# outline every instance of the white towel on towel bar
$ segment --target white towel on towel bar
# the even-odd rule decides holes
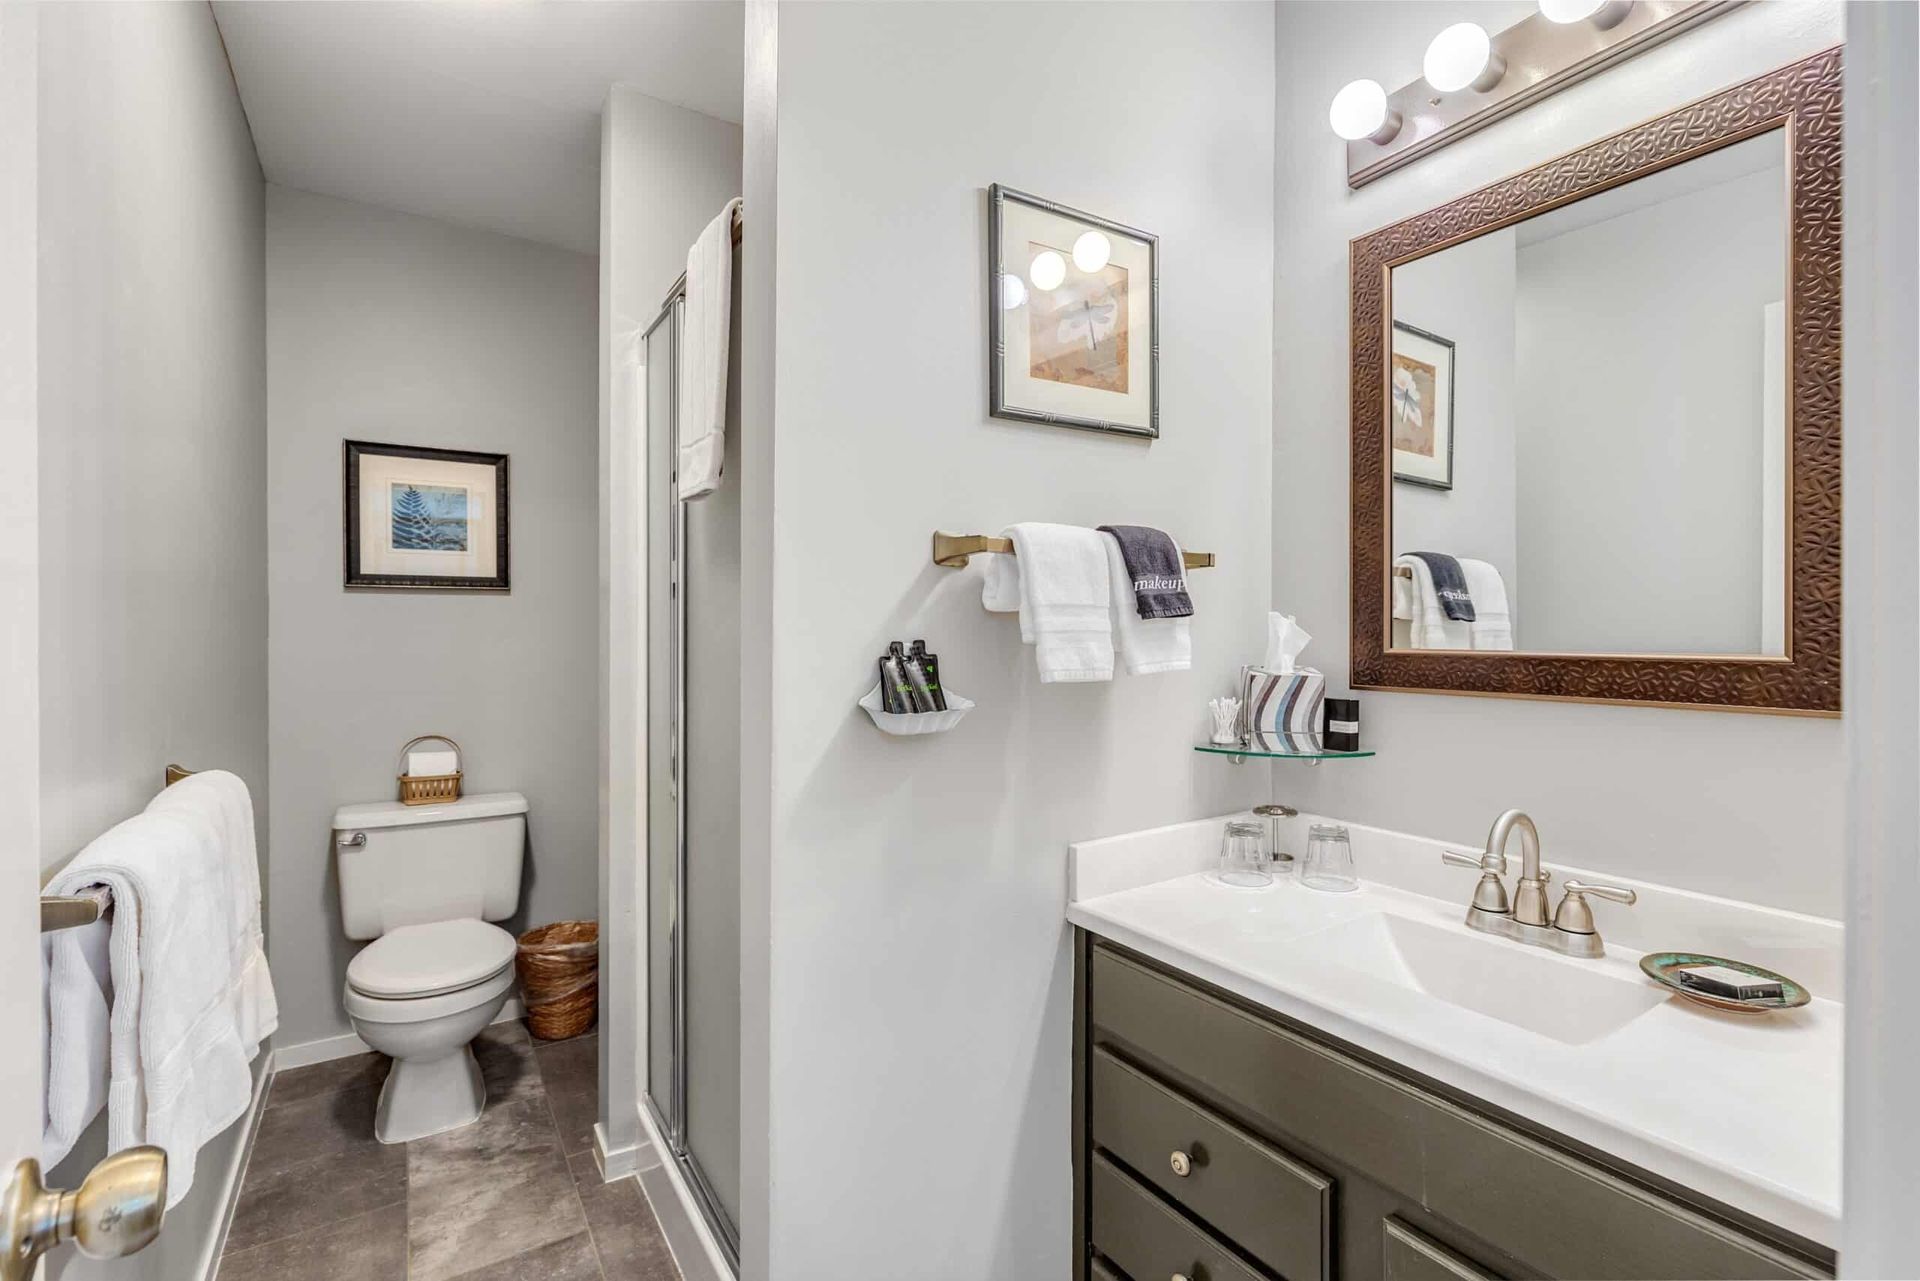
[[[720,482],[724,456],[732,275],[732,225],[743,201],[735,197],[702,232],[688,252],[680,368],[678,429],[677,492],[682,501],[712,492]]]
[[[1108,681],[1113,676],[1114,650],[1110,615],[1111,577],[1105,550],[1106,536],[1091,528],[1025,522],[1011,527],[1003,534],[1013,540],[1017,556],[993,556],[983,587],[983,607],[1006,613],[1010,596],[1020,615],[1022,640],[1034,645],[1041,683]]]
[[[237,776],[216,771],[195,775],[164,791],[144,813],[125,820],[95,840],[49,883],[46,893],[63,894],[102,884],[113,894],[109,952],[112,993],[108,1046],[108,1151],[148,1142],[168,1150],[170,1207],[191,1190],[198,1148],[246,1113],[252,1097],[250,1062],[277,1023],[277,1008],[260,941],[258,880],[250,799]],[[98,1010],[80,982],[78,931],[63,931],[50,938],[48,1112],[71,1118],[73,1081],[84,1081],[93,1019]]]
[[[1425,560],[1405,554],[1395,559],[1393,567],[1410,569],[1412,577],[1406,580],[1395,574],[1393,591],[1394,617],[1408,621],[1411,647],[1424,650],[1481,651],[1511,650],[1513,646],[1511,620],[1504,582],[1497,569],[1487,562],[1467,557],[1458,557],[1476,616],[1472,622],[1450,620],[1446,615]]]

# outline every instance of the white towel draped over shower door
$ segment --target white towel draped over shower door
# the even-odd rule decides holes
[[[678,428],[677,495],[683,501],[713,492],[721,480],[725,446],[732,284],[732,226],[743,201],[735,197],[702,232],[688,253],[680,369]]]

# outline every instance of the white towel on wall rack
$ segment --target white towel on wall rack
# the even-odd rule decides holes
[[[1113,674],[1114,649],[1110,607],[1112,587],[1104,536],[1091,528],[1041,523],[1011,525],[1003,534],[1014,541],[1016,556],[992,556],[982,588],[982,606],[995,612],[1019,611],[1023,641],[1034,645],[1041,683],[1067,683],[1111,680]]]
[[[688,252],[679,387],[677,491],[681,501],[711,493],[720,482],[724,459],[732,285],[732,227],[743,200],[735,198],[707,225]]]

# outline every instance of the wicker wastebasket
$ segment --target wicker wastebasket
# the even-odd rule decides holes
[[[543,925],[518,936],[517,969],[531,1033],[539,1039],[558,1040],[580,1035],[594,1024],[597,1006],[598,928],[596,921],[572,921]]]

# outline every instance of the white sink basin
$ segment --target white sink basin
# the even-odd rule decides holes
[[[1557,957],[1525,946],[1376,911],[1293,941],[1288,950],[1303,960],[1337,965],[1567,1044],[1585,1045],[1617,1030],[1667,1000],[1661,989],[1581,967],[1591,963]]]

